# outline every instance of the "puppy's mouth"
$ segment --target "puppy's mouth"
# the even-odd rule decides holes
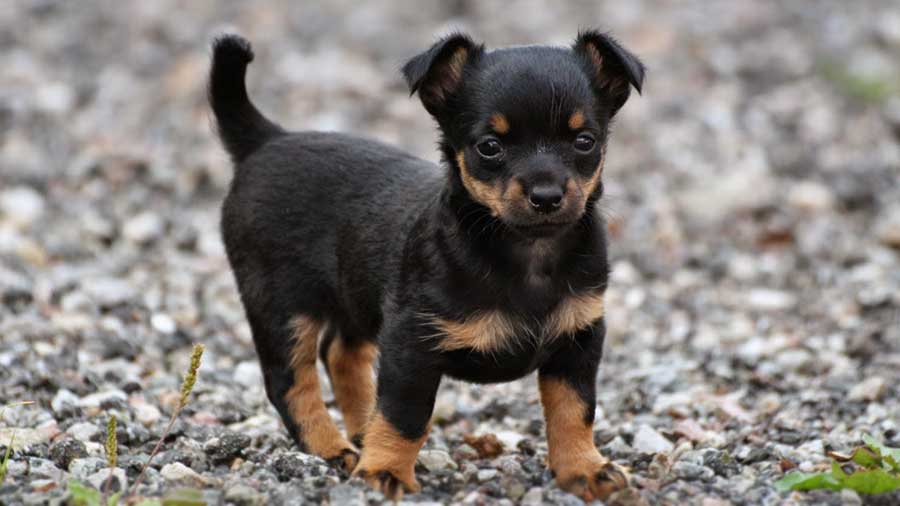
[[[549,237],[555,236],[562,233],[570,228],[577,221],[570,221],[557,220],[553,221],[548,221],[524,223],[508,223],[511,228],[518,233],[526,237],[532,238]]]

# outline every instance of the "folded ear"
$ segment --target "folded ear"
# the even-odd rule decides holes
[[[458,90],[464,76],[466,67],[482,54],[484,50],[483,46],[475,44],[472,39],[462,33],[455,33],[444,37],[427,50],[411,59],[403,66],[402,70],[412,94],[418,91],[421,100],[426,109],[433,115],[439,114],[445,107],[449,98]]]
[[[622,107],[629,97],[631,85],[641,94],[645,71],[645,66],[637,57],[623,47],[612,37],[595,30],[580,31],[572,50],[584,59],[588,69],[595,92],[602,97],[606,97],[611,107],[612,116]]]

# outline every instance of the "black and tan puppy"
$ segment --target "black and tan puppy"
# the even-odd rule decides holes
[[[587,498],[602,498],[628,484],[625,472],[600,455],[594,444],[595,383],[604,337],[604,293],[608,276],[605,225],[595,208],[603,192],[602,175],[610,122],[629,97],[630,86],[640,90],[645,70],[639,60],[607,35],[586,30],[570,48],[531,46],[487,51],[464,34],[449,35],[403,66],[405,79],[440,126],[443,163],[439,167],[378,142],[336,133],[289,132],[262,116],[249,100],[244,82],[246,68],[253,56],[248,42],[234,35],[215,41],[209,94],[222,139],[236,166],[235,178],[223,208],[222,231],[263,369],[267,394],[302,449],[339,463],[393,498],[419,489],[413,470],[417,454],[426,440],[437,389],[443,375],[475,382],[507,382],[537,370],[546,422],[550,466],[560,486]],[[348,435],[344,437],[325,409],[316,372],[317,358],[325,364]]]

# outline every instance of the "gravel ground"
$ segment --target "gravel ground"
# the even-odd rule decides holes
[[[207,347],[194,396],[140,488],[149,496],[183,485],[202,488],[210,504],[375,504],[381,497],[294,448],[265,397],[249,333],[218,234],[219,206],[232,172],[212,133],[204,93],[211,35],[230,27],[254,40],[258,57],[250,72],[251,92],[260,107],[290,127],[363,132],[435,160],[433,125],[417,101],[409,99],[396,70],[401,62],[453,26],[468,29],[492,46],[538,42],[567,43],[581,25],[609,28],[648,62],[645,96],[632,99],[617,123],[606,174],[614,272],[608,296],[609,342],[601,374],[595,438],[605,453],[634,470],[636,492],[618,504],[898,504],[900,494],[875,499],[830,492],[782,494],[772,488],[785,469],[815,470],[827,465],[826,450],[849,450],[865,432],[900,447],[900,51],[900,8],[895,1],[745,2],[479,2],[276,2],[264,8],[234,1],[70,2],[44,0],[3,2],[0,22],[0,401],[37,401],[0,414],[0,449],[16,427],[15,449],[0,494],[1,504],[61,503],[69,478],[95,484],[104,480],[102,445],[107,418],[118,415],[120,455],[116,486],[135,479],[172,411],[194,341]],[[543,465],[546,449],[534,378],[485,387],[446,381],[438,397],[435,426],[417,469],[424,491],[405,500],[414,503],[577,505],[582,501],[556,489]],[[503,444],[491,453],[490,433]]]

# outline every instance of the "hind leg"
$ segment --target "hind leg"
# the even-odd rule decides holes
[[[282,417],[286,426],[302,450],[319,456],[332,463],[339,465],[349,472],[354,468],[358,460],[358,452],[340,432],[328,412],[321,394],[316,366],[318,337],[323,327],[323,323],[307,316],[298,316],[291,319],[288,325],[275,335],[258,335],[259,326],[254,325],[254,336],[265,378],[268,397]]]
[[[361,446],[364,428],[372,412],[375,401],[374,365],[377,356],[377,346],[370,340],[349,340],[340,335],[325,340],[321,351],[329,376],[337,405],[342,413],[347,434],[350,439],[357,447]]]

